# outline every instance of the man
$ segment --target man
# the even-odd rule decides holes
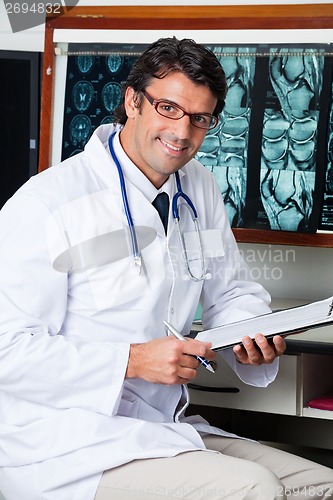
[[[302,498],[323,498],[333,484],[332,470],[212,428],[200,417],[183,417],[188,403],[187,382],[195,378],[199,364],[196,355],[214,360],[210,345],[193,340],[183,342],[167,334],[163,321],[188,334],[199,299],[202,305],[205,328],[268,312],[269,297],[262,287],[248,279],[247,269],[241,258],[231,232],[219,190],[211,174],[193,159],[208,129],[213,127],[223,106],[226,91],[224,74],[214,54],[192,41],[172,38],[157,41],[138,59],[127,82],[123,105],[117,114],[118,125],[99,127],[88,143],[84,152],[34,177],[5,205],[0,218],[1,327],[0,348],[1,372],[0,383],[0,483],[7,500],[94,500],[136,498],[251,498],[268,500],[288,497],[286,490],[304,489]],[[225,352],[225,359],[245,382],[264,386],[274,380],[285,345],[283,338],[276,336],[271,346],[260,333],[256,338],[258,350],[250,338],[244,338],[243,344]],[[157,194],[166,192],[170,201],[170,214],[181,217],[177,225],[170,216],[165,228],[154,205]],[[195,204],[200,228],[200,239],[193,223],[191,203]],[[175,194],[179,201],[172,207]]]

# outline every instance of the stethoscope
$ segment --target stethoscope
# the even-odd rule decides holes
[[[203,249],[196,208],[190,198],[183,191],[178,170],[175,175],[177,191],[172,200],[172,211],[174,220],[179,238],[182,255],[186,266],[186,270],[189,278],[195,281],[202,281],[211,277],[211,275],[205,271],[205,265]],[[195,229],[196,236],[198,243],[199,252],[201,264],[201,271],[199,276],[195,276],[191,270],[184,237],[180,225],[180,221],[179,208],[181,205],[189,210]],[[141,254],[138,245],[137,237],[134,225],[129,206],[124,177],[121,166],[114,150],[113,143],[115,132],[109,137],[108,143],[111,156],[117,168],[122,196],[123,205],[129,229],[133,256],[135,265],[140,269],[141,267]],[[180,199],[184,200],[179,204]]]

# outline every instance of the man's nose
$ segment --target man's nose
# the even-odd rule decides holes
[[[176,135],[177,135],[178,139],[187,139],[190,137],[193,126],[191,122],[190,117],[189,115],[185,115],[181,118],[173,121],[173,130]]]

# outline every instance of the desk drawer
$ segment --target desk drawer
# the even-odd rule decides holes
[[[289,415],[299,415],[300,411],[299,396],[298,392],[301,361],[300,355],[285,355],[280,358],[280,368],[279,373],[275,381],[265,388],[253,387],[242,382],[233,371],[225,362],[221,356],[217,356],[217,369],[215,375],[210,373],[201,366],[198,375],[193,384],[202,388],[201,390],[190,388],[191,403],[199,405],[227,408],[240,409]],[[217,392],[223,388],[226,388],[226,392]],[[208,388],[212,388],[211,392]]]

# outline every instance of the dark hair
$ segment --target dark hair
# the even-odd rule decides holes
[[[185,39],[179,40],[174,37],[170,38],[162,38],[151,44],[134,63],[123,89],[125,94],[126,89],[131,86],[136,94],[148,87],[153,78],[157,78],[161,79],[174,72],[180,72],[190,79],[193,83],[207,86],[217,99],[217,103],[213,115],[217,117],[224,107],[227,88],[225,74],[218,60],[212,51],[190,39]],[[114,113],[115,121],[125,125],[127,118],[123,101]],[[138,105],[142,102],[140,98]]]

